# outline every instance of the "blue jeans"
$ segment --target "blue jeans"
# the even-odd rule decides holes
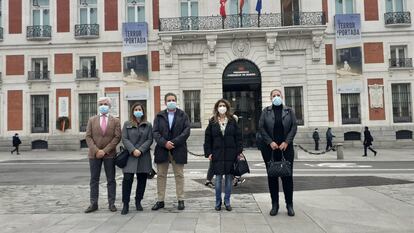
[[[232,187],[233,176],[230,174],[226,175],[225,176],[225,190],[224,203],[226,206],[230,205],[230,198]],[[223,175],[216,175],[215,182],[216,202],[216,207],[217,207],[221,206],[222,202],[221,194],[222,192],[222,185]]]

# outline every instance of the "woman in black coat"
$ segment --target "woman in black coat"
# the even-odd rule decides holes
[[[262,156],[267,168],[272,156],[275,161],[280,161],[283,155],[292,165],[293,170],[294,151],[293,146],[293,141],[297,131],[296,117],[294,111],[290,108],[283,105],[283,97],[281,91],[277,89],[270,92],[270,98],[272,101],[272,106],[266,107],[262,113],[259,122],[259,128],[261,139],[261,150]],[[295,215],[293,207],[293,176],[288,176],[286,177],[281,177],[287,210],[290,217]],[[279,205],[279,190],[278,177],[268,177],[268,183],[272,201],[272,208],[270,212],[270,216],[274,216],[278,213]]]
[[[364,136],[364,143],[363,141],[364,149],[364,153],[363,157],[366,157],[367,155],[367,149],[371,150],[374,154],[375,157],[377,153],[372,147],[371,148],[372,144],[373,138],[368,128],[369,127],[365,127]]]
[[[221,210],[222,200],[221,193],[223,174],[225,177],[225,190],[224,203],[226,210],[231,211],[230,198],[232,186],[232,182],[234,173],[234,164],[238,155],[242,153],[242,139],[240,130],[234,117],[230,112],[230,105],[228,101],[224,99],[221,99],[215,103],[213,112],[213,116],[210,120],[205,132],[204,153],[212,163],[213,174],[217,176],[215,180],[216,202],[215,208],[217,211]]]

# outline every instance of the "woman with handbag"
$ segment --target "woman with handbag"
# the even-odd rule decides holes
[[[225,188],[224,205],[227,211],[231,211],[232,209],[230,202],[230,197],[232,188],[232,184],[234,172],[234,164],[238,155],[242,154],[242,141],[241,132],[237,124],[236,120],[230,112],[230,105],[228,101],[224,99],[221,99],[214,104],[213,116],[210,120],[205,132],[204,152],[206,156],[211,162],[213,173],[216,177],[215,180],[215,189],[216,197],[215,210],[220,211],[222,204],[222,185],[223,175],[225,178]]]
[[[289,216],[294,216],[295,214],[293,207],[293,179],[292,174],[294,155],[293,141],[297,131],[296,117],[293,110],[283,104],[283,97],[281,91],[277,89],[273,89],[270,94],[272,105],[265,108],[262,112],[259,122],[259,130],[263,146],[261,146],[261,151],[268,173],[268,184],[272,202],[272,208],[270,212],[271,217],[277,215],[279,208],[279,190],[278,177],[271,174],[270,167],[273,161],[280,161],[285,159],[290,166],[290,170],[288,175],[281,177],[287,210]]]
[[[135,173],[137,177],[137,184],[135,200],[135,206],[138,211],[142,211],[143,209],[141,202],[143,198],[146,186],[147,178],[152,169],[152,165],[150,151],[150,147],[153,141],[152,128],[151,124],[146,121],[146,116],[143,104],[136,103],[132,106],[130,114],[130,120],[125,122],[122,131],[122,141],[125,148],[130,154],[126,165],[123,169],[124,175],[122,185],[122,194],[123,208],[121,214],[124,215],[129,212],[129,204],[132,186]]]

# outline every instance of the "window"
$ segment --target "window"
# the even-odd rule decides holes
[[[196,0],[181,0],[181,16],[183,17],[194,16],[198,16],[198,1]]]
[[[36,59],[32,59],[32,71],[30,77],[32,79],[37,79],[35,80],[42,79],[48,79],[48,59],[46,58],[34,58]]]
[[[130,76],[133,78],[137,78],[141,80],[148,80],[148,62],[147,57],[146,55],[142,55],[140,56],[136,56],[124,57],[124,75],[126,76]]]
[[[336,15],[337,14],[353,14],[354,12],[354,0],[335,0]]]
[[[0,29],[2,26],[2,0],[0,0]]]
[[[191,127],[196,128],[201,128],[200,109],[200,90],[194,90],[192,91],[184,91],[184,110],[188,116],[189,116],[190,120]]]
[[[282,0],[281,3],[282,21],[282,25],[285,26],[298,25],[300,24],[299,5],[299,0]]]
[[[49,0],[32,0],[32,14],[33,26],[42,25],[50,25],[50,21]]]
[[[80,18],[80,24],[97,24],[97,0],[80,0],[79,12]]]
[[[79,94],[79,122],[80,132],[86,132],[87,125],[89,118],[97,114],[97,94],[93,93],[95,94]]]
[[[411,122],[412,122],[411,96],[411,88],[410,84],[406,83],[402,84],[392,84],[392,97],[393,115],[394,123]]]
[[[235,15],[240,13],[239,10],[240,12],[239,5],[239,1],[241,0],[230,0],[229,14],[231,14]],[[242,11],[244,15],[250,13],[249,2],[249,0],[245,0],[244,3]]]
[[[295,113],[297,120],[298,125],[304,125],[303,106],[303,88],[301,87],[286,87],[285,90],[285,104],[290,107],[295,111]]]
[[[31,129],[32,133],[47,133],[49,129],[49,106],[48,95],[32,95],[31,98]]]
[[[360,94],[358,93],[353,93],[349,94],[341,94],[341,100],[342,120],[342,124],[359,124],[361,123],[360,104]]]
[[[407,54],[407,46],[391,46],[390,51],[390,57],[391,55],[390,62],[390,67],[405,67],[412,66],[409,61],[408,61],[406,56]]]
[[[81,78],[96,78],[97,76],[96,64],[96,60],[95,57],[80,57],[80,72]]]
[[[403,12],[404,10],[404,5],[403,0],[385,0],[386,2],[386,12]]]
[[[127,0],[127,22],[145,22],[145,0]]]

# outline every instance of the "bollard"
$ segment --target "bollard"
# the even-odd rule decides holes
[[[336,146],[337,154],[337,160],[343,160],[344,158],[343,149],[343,145],[340,143],[339,142]]]
[[[298,158],[298,147],[295,143],[294,145],[294,159],[297,160]]]

